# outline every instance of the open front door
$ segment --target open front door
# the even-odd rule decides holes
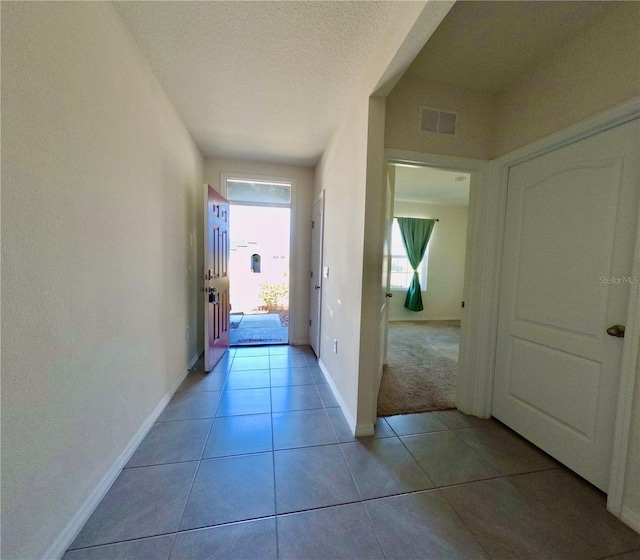
[[[226,352],[229,346],[229,319],[230,309],[229,286],[229,205],[228,201],[210,186],[205,184],[204,188],[205,226],[205,254],[203,276],[203,284],[205,315],[205,342],[204,346],[205,362],[205,371],[209,372]]]

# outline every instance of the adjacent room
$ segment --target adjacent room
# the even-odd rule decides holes
[[[378,416],[385,416],[456,408],[456,380],[464,290],[470,174],[407,163],[392,164],[394,178],[394,219],[392,223],[389,286],[390,294],[388,336],[385,365],[378,400]],[[419,262],[410,262],[398,218],[428,220],[426,229],[416,244],[424,246],[424,252]],[[419,293],[407,293],[413,281],[413,267],[415,263],[419,280]]]

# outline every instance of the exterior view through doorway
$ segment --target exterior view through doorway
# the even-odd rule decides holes
[[[291,228],[291,183],[226,178],[227,194],[230,201],[234,218],[230,228],[230,253],[229,266],[234,288],[231,293],[230,346],[273,344],[288,344],[289,338],[290,242]]]

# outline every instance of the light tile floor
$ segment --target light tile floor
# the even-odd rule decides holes
[[[375,437],[354,439],[310,349],[284,346],[233,348],[211,374],[191,373],[73,543],[63,560],[294,559],[431,559],[448,558],[483,559],[593,559],[640,560],[640,537],[606,511],[604,495],[494,420],[481,420],[453,411],[416,414],[378,419]]]

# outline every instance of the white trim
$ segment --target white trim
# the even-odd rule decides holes
[[[319,276],[320,284],[320,293],[319,310],[318,317],[311,317],[311,297],[314,289],[309,281],[309,317],[311,321],[317,319],[318,324],[317,327],[318,337],[316,350],[312,348],[317,354],[317,358],[321,359],[321,332],[322,324],[323,278],[322,274],[324,258],[324,222],[325,200],[325,188],[319,194],[312,202],[312,224],[314,216],[313,211],[317,203],[321,203],[321,222],[319,226],[320,231],[319,236],[319,244],[318,251],[320,267],[316,272]],[[311,255],[313,255],[313,231],[311,235],[312,243]],[[310,346],[311,338],[308,335],[308,343]],[[316,264],[310,263],[310,268]],[[317,278],[312,284],[316,285]]]
[[[355,437],[365,437],[374,435],[375,425],[371,423],[361,424],[357,424],[355,418],[349,413],[348,408],[331,377],[328,372],[328,371],[321,359],[318,359],[318,364],[331,390],[334,397],[338,403],[344,417],[348,424],[351,431]]]
[[[442,169],[448,169],[470,173],[481,170],[487,163],[488,161],[482,160],[433,154],[394,149],[385,149],[386,163],[389,164],[398,163],[415,164],[428,167],[436,167]]]
[[[478,175],[477,188],[471,190],[473,197],[470,203],[470,216],[472,221],[468,233],[471,238],[468,247],[473,243],[476,248],[468,259],[468,287],[465,299],[465,307],[461,329],[460,355],[458,368],[462,375],[458,382],[457,403],[459,410],[483,418],[491,417],[493,384],[497,330],[497,314],[499,298],[499,286],[506,201],[506,187],[500,179],[502,171],[491,161]],[[472,188],[474,179],[472,175]]]
[[[491,297],[487,293],[495,289],[493,282],[486,284],[484,277],[487,273],[485,260],[487,252],[487,241],[482,234],[489,224],[485,223],[483,215],[490,207],[491,201],[485,202],[487,195],[491,193],[490,173],[486,172],[490,166],[489,161],[391,149],[385,149],[386,164],[401,163],[408,163],[469,173],[471,177],[467,229],[467,242],[465,264],[464,299],[465,303],[461,323],[461,337],[459,355],[456,403],[459,409],[466,413],[483,417],[489,417],[491,411],[482,406],[483,402],[477,398],[478,391],[483,389],[483,380],[478,366],[488,345],[492,345],[491,328],[487,331],[486,319],[491,316],[493,310]]]
[[[620,516],[621,521],[640,534],[640,513],[632,511],[632,510],[625,506],[622,509]]]
[[[488,167],[487,184],[491,186],[480,198],[477,216],[482,225],[479,232],[485,252],[482,257],[484,272],[478,284],[470,287],[481,292],[479,302],[481,308],[473,314],[478,318],[476,334],[477,339],[476,350],[464,354],[476,357],[477,375],[475,381],[475,389],[467,411],[483,416],[489,416],[492,409],[492,395],[496,349],[499,288],[506,206],[506,198],[509,168],[523,162],[595,135],[640,117],[640,98],[635,98],[494,160]],[[627,322],[629,337],[625,337],[623,348],[623,359],[617,403],[607,504],[607,509],[619,518],[625,515],[630,519],[637,519],[637,514],[623,506],[626,464],[629,450],[629,439],[632,409],[632,398],[636,372],[640,361],[638,337],[635,333],[640,326],[640,287],[633,285],[631,290]],[[639,223],[634,270],[640,272],[640,227]]]
[[[190,370],[199,358],[199,351],[191,359],[188,365],[178,375],[171,388],[160,401],[151,413],[145,420],[119,456],[109,468],[90,494],[76,511],[68,523],[43,556],[42,560],[60,559],[75,539],[83,527],[122,471],[129,460],[167,405]]]
[[[616,405],[616,416],[614,426],[611,467],[608,491],[607,504],[608,510],[622,519],[622,515],[626,509],[623,505],[625,482],[633,408],[633,396],[635,391],[636,373],[640,365],[640,285],[631,283],[627,311],[625,338],[623,342],[623,348],[620,383]],[[636,241],[632,276],[640,278],[640,216],[637,224]],[[640,532],[640,518],[633,529]]]
[[[296,324],[296,308],[291,306],[296,300],[298,293],[302,291],[302,287],[295,281],[293,272],[297,270],[297,238],[296,233],[297,213],[298,180],[291,177],[280,177],[240,172],[228,172],[222,171],[219,178],[221,194],[226,198],[227,186],[227,180],[250,180],[258,182],[287,184],[291,186],[291,203],[269,203],[244,201],[240,202],[230,201],[230,205],[290,208],[289,263],[289,273],[288,277],[289,289],[289,318],[287,343],[292,345],[303,344],[308,344],[308,339],[292,339]]]
[[[597,114],[587,119],[500,157],[494,160],[497,164],[512,166],[552,151],[620,125],[640,117],[640,96],[622,104]]]
[[[289,247],[289,269],[288,273],[289,279],[289,312],[288,335],[288,343],[291,344],[296,325],[296,314],[298,310],[295,307],[301,287],[295,280],[293,272],[297,270],[297,238],[296,233],[297,213],[297,200],[298,190],[297,180],[293,179],[289,179],[291,186],[291,204]]]
[[[358,438],[359,437],[369,437],[375,435],[375,424],[369,423],[363,424],[356,424],[355,430],[354,437]]]

